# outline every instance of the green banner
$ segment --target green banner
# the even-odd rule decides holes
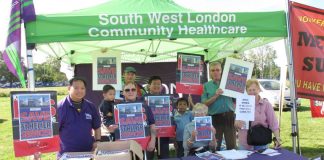
[[[37,16],[36,22],[27,23],[27,43],[41,43],[69,41],[82,41],[105,40],[141,39],[164,39],[187,38],[213,38],[236,37],[287,37],[285,14],[282,10],[277,12],[252,12],[245,13],[241,12],[237,13],[160,13],[135,14],[137,13],[116,15],[104,14],[106,13],[90,16],[76,16],[60,15],[62,16],[49,15]]]

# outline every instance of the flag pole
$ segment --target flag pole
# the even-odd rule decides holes
[[[297,146],[299,154],[301,154],[301,152],[299,144],[298,122],[297,118],[296,105],[296,100],[295,81],[293,63],[293,53],[291,45],[292,45],[291,31],[290,18],[290,0],[287,0],[286,5],[286,17],[287,29],[288,39],[285,39],[286,47],[286,51],[288,63],[289,75],[290,85],[290,89],[291,95],[290,93],[292,103],[291,114],[291,124],[292,130],[291,134],[292,138],[293,150],[294,153],[297,153]]]

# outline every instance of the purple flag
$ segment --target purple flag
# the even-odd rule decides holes
[[[8,70],[13,74],[20,80],[22,87],[26,88],[26,84],[20,59],[21,59],[21,26],[22,18],[24,19],[25,23],[36,19],[35,12],[32,0],[13,0],[12,2],[10,18],[8,34],[6,46],[6,48],[2,55],[5,63],[6,63]]]

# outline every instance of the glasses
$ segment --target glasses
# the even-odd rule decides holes
[[[131,92],[129,91],[135,92],[136,90],[136,88],[133,88],[129,89],[125,89],[125,92]]]

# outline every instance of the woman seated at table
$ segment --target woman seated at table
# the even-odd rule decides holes
[[[195,129],[195,122],[193,121],[191,122],[185,126],[183,140],[184,155],[186,156],[190,156],[195,155],[196,152],[203,152],[209,150],[215,151],[216,141],[215,137],[216,131],[213,125],[211,129],[213,133],[212,140],[200,141],[196,141],[196,138],[197,132]],[[195,117],[199,117],[206,116],[208,112],[208,107],[205,105],[201,103],[197,103],[193,108],[193,110],[192,111]]]
[[[262,98],[259,94],[261,91],[259,82],[255,79],[251,79],[246,82],[246,90],[248,95],[254,95],[255,97],[255,120],[251,122],[251,127],[261,124],[264,127],[269,127],[275,136],[274,140],[275,144],[275,148],[279,148],[281,143],[281,140],[279,136],[279,127],[277,119],[273,108],[271,104],[266,98]],[[261,150],[266,149],[268,148],[268,144],[265,145],[255,146],[248,145],[247,140],[247,133],[248,129],[245,129],[245,125],[249,125],[247,122],[247,124],[243,121],[237,120],[235,122],[235,126],[238,130],[239,149],[248,150]]]

